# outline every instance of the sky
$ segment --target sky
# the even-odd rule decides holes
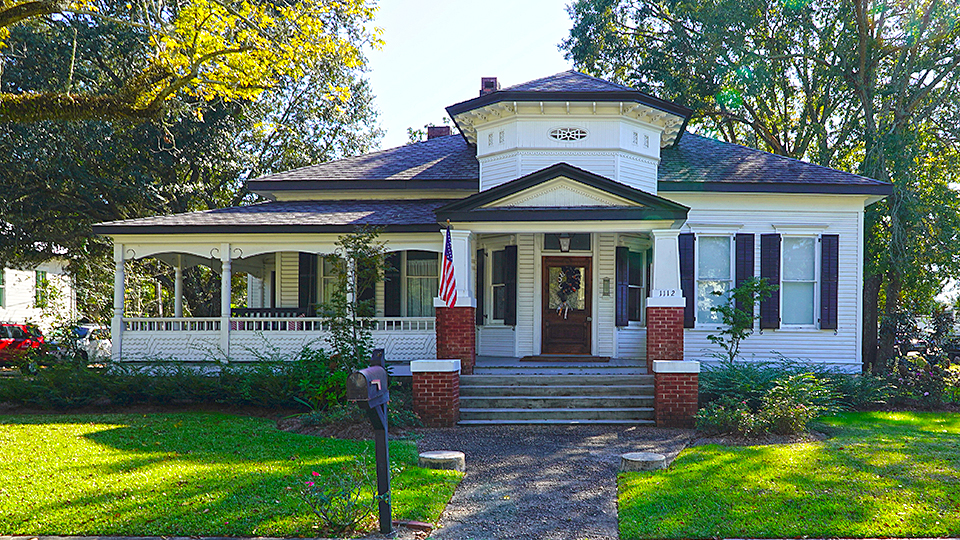
[[[479,96],[481,77],[498,77],[501,86],[505,87],[571,69],[557,45],[568,35],[571,22],[566,12],[566,0],[380,0],[375,24],[383,29],[384,48],[369,53],[370,78],[381,127],[386,132],[380,148],[390,148],[408,143],[407,128],[421,129],[429,122],[440,126],[446,114],[445,107]]]

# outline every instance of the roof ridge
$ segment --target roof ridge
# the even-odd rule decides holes
[[[769,157],[798,163],[805,166],[818,168],[853,176],[881,185],[886,185],[891,183],[862,175],[826,166],[816,163],[755,148],[736,143],[724,141],[692,132],[687,132],[687,136],[693,136],[713,143],[741,148],[753,153],[759,153]]]

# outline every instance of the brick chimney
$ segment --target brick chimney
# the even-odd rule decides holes
[[[427,139],[429,140],[438,137],[449,136],[451,133],[451,126],[427,126]]]
[[[500,88],[496,77],[481,77],[481,85],[480,96],[481,96],[498,91]]]

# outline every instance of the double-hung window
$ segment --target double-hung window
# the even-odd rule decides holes
[[[720,322],[720,316],[710,308],[722,305],[726,301],[733,282],[732,243],[730,236],[697,236],[696,299],[696,323],[701,324],[712,324]]]
[[[433,302],[438,293],[439,279],[439,259],[437,253],[421,251],[406,251],[406,283],[407,287],[406,300],[406,313],[408,317],[431,317],[435,315]]]
[[[506,306],[506,284],[504,270],[505,250],[501,250],[492,252],[492,271],[491,275],[492,295],[492,318],[496,321],[503,321],[505,316]]]
[[[628,277],[628,321],[643,322],[646,293],[645,292],[645,253],[629,251],[628,256],[629,260]]]
[[[810,236],[783,236],[782,241],[781,286],[781,321],[783,325],[796,326],[813,326],[817,321],[817,270],[818,266],[817,253],[817,238]]]

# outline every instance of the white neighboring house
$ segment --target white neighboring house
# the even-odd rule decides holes
[[[76,297],[73,279],[67,274],[65,261],[55,259],[40,264],[33,269],[25,270],[6,268],[0,269],[0,321],[4,322],[37,324],[45,333],[59,320],[76,320]]]
[[[269,201],[250,206],[98,224],[95,230],[115,241],[114,358],[163,357],[203,360],[215,350],[233,360],[251,360],[264,341],[291,352],[328,335],[324,319],[313,316],[333,285],[325,256],[333,253],[338,236],[363,224],[381,227],[396,271],[366,295],[376,303],[374,339],[390,360],[461,359],[465,375],[490,358],[588,356],[651,361],[711,360],[709,334],[717,332],[716,297],[752,276],[766,278],[780,289],[758,307],[756,331],[741,347],[745,358],[803,358],[848,371],[860,371],[864,208],[892,193],[891,184],[685,132],[692,110],[620,85],[571,71],[500,90],[495,78],[484,79],[480,96],[446,108],[462,134],[431,128],[428,141],[250,180],[247,187]],[[174,267],[179,290],[183,268],[204,264],[223,276],[220,317],[184,318],[178,289],[174,318],[132,318],[124,313],[124,261],[154,256]],[[453,307],[435,301],[446,223],[451,225],[457,299]],[[248,306],[230,306],[230,272],[248,274]]]

